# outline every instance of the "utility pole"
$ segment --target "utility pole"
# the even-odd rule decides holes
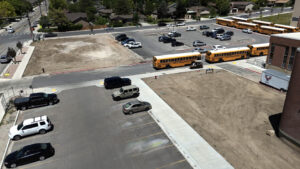
[[[41,2],[39,2],[39,6],[40,12],[41,18],[42,16],[42,11],[41,6]]]
[[[29,14],[29,12],[27,12],[27,16],[29,27],[31,34],[32,39],[34,42],[34,38],[33,31],[31,25]]]

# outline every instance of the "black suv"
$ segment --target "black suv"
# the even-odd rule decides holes
[[[104,80],[104,87],[107,89],[119,88],[120,87],[131,85],[131,80],[128,78],[123,78],[116,76],[112,77],[106,78]]]
[[[165,26],[168,25],[164,22],[158,22],[158,26]]]
[[[233,36],[234,34],[234,32],[232,31],[227,31],[223,34],[230,36]]]
[[[59,101],[56,94],[37,93],[31,93],[29,97],[23,97],[17,98],[14,100],[14,104],[17,110],[25,110],[29,108],[42,106],[47,105],[52,105],[59,102]]]
[[[163,35],[164,36],[160,36],[158,40],[160,42],[166,43],[170,43],[175,41],[177,40],[170,37]]]
[[[29,164],[27,163],[38,161],[40,160],[41,161],[54,155],[55,151],[51,144],[49,143],[38,143],[34,144],[28,145],[18,150],[7,155],[4,161],[4,165],[8,168],[14,168],[20,165]]]
[[[176,41],[173,41],[171,44],[172,47],[179,46],[183,46],[184,44],[184,43]]]
[[[115,40],[119,41],[123,41],[126,37],[127,39],[127,35],[125,34],[120,34],[116,36],[115,39]]]

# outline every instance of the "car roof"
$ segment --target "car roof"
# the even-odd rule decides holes
[[[46,93],[40,92],[38,93],[33,93],[29,95],[32,97],[41,96],[45,94]]]
[[[139,88],[137,86],[133,85],[128,85],[130,86],[125,86],[121,87],[123,88],[123,90],[135,88]]]
[[[24,120],[23,123],[23,125],[28,125],[34,122],[42,121],[46,121],[48,117],[45,115],[37,117],[36,117]]]
[[[36,143],[34,144],[28,145],[23,147],[22,149],[24,150],[33,149],[41,149],[43,145],[44,146],[47,146],[48,143]]]

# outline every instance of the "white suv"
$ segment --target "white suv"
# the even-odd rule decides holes
[[[9,138],[14,140],[18,140],[25,136],[35,134],[37,133],[44,134],[53,127],[49,119],[46,115],[38,117],[37,117],[24,120],[23,122],[18,125],[11,127],[9,133]]]

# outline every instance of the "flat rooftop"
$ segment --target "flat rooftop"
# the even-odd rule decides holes
[[[300,40],[300,32],[296,32],[292,33],[288,33],[276,34],[271,35],[274,37],[279,37],[291,39],[296,40]]]

